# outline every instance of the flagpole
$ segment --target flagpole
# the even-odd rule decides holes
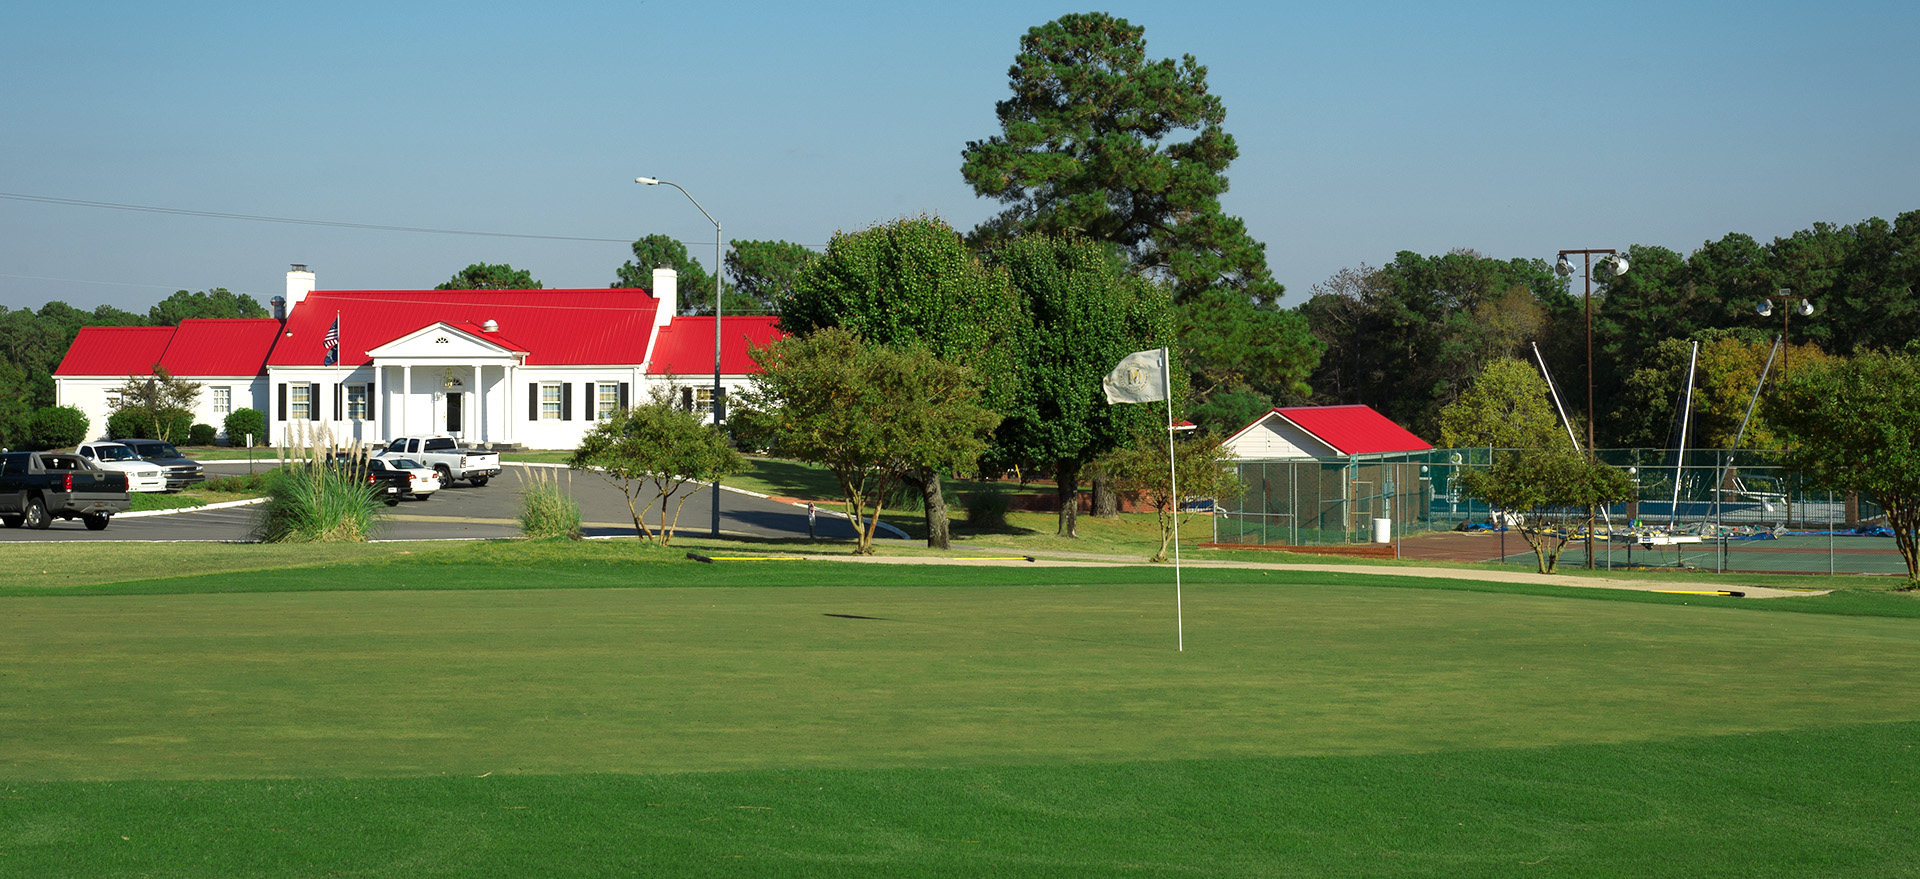
[[[1174,558],[1176,566],[1176,608],[1177,650],[1184,653],[1184,635],[1179,528],[1180,498],[1177,488],[1177,469],[1175,456],[1171,380],[1170,348],[1165,346],[1161,350],[1163,388],[1167,416],[1166,420],[1169,449],[1169,469],[1172,509]]]

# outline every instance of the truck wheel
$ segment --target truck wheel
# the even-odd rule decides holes
[[[484,476],[475,476],[469,478],[470,484],[475,487],[484,487],[488,482],[490,477]]]
[[[88,530],[97,531],[106,530],[110,521],[110,516],[94,514],[96,515],[83,515],[82,518],[85,525]]]
[[[24,522],[24,517],[19,515],[8,516],[0,517],[0,524],[8,528],[20,528]]]
[[[42,498],[34,497],[29,499],[24,516],[24,520],[26,527],[36,530],[47,530],[52,522]]]
[[[435,465],[433,469],[438,475],[443,487],[451,487],[454,481],[451,476],[450,469],[445,465]]]

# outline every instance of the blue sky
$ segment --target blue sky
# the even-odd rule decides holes
[[[174,290],[225,287],[265,299],[281,291],[288,263],[308,263],[326,289],[426,288],[472,262],[511,262],[553,287],[605,287],[640,235],[673,234],[710,262],[714,228],[675,190],[631,183],[640,174],[679,182],[722,222],[727,239],[783,239],[821,247],[834,232],[926,212],[968,229],[996,208],[972,196],[958,174],[964,143],[997,133],[993,110],[1024,31],[1062,14],[1094,8],[1013,3],[328,3],[0,3],[0,193],[275,217],[609,240],[559,241],[419,234],[110,210],[0,198],[0,306],[35,307],[48,300],[142,310]],[[1920,31],[1920,5],[1909,2],[1681,3],[1111,3],[1098,8],[1144,26],[1151,57],[1197,57],[1240,148],[1225,206],[1248,223],[1293,304],[1340,268],[1468,246],[1490,256],[1552,258],[1557,249],[1659,244],[1685,253],[1732,231],[1768,240],[1822,221],[1845,224],[1920,208],[1920,104],[1912,87],[1911,35]]]

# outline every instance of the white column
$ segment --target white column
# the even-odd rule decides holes
[[[474,430],[470,432],[476,441],[484,440],[485,434],[485,420],[484,383],[482,379],[482,366],[476,362],[473,366],[472,379],[474,388],[473,415]]]
[[[411,365],[403,365],[402,370],[403,375],[399,406],[400,412],[400,435],[408,435],[408,407],[411,388]]]
[[[388,406],[383,397],[383,367],[376,362],[372,366],[372,380],[368,394],[372,418],[373,439],[383,445],[386,435],[384,427]]]

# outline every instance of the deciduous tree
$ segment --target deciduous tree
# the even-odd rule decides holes
[[[753,354],[762,371],[754,377],[749,406],[777,414],[777,445],[783,452],[824,466],[835,475],[858,532],[855,554],[871,554],[886,489],[907,472],[973,466],[1000,416],[979,404],[979,392],[967,367],[937,358],[925,344],[890,346],[868,343],[847,328],[825,327],[805,336],[788,336]]]
[[[870,343],[899,347],[925,345],[936,357],[967,367],[980,390],[980,404],[997,412],[1007,412],[1020,377],[1016,347],[1022,338],[1023,310],[1004,272],[984,265],[952,228],[938,218],[922,217],[900,219],[854,233],[836,233],[824,254],[810,261],[778,303],[783,331],[801,335],[831,326],[851,330]],[[922,493],[927,517],[929,547],[945,549],[950,543],[949,517],[937,468],[903,472],[900,477]]]
[[[1489,447],[1503,449],[1538,449],[1570,447],[1571,443],[1550,400],[1548,387],[1533,364],[1515,358],[1502,358],[1489,363],[1462,397],[1440,410],[1440,444],[1445,447]]]
[[[175,433],[173,425],[182,424],[182,430],[191,425],[191,414],[201,388],[201,384],[177,378],[156,363],[149,375],[130,375],[125,383],[113,392],[108,407],[117,413],[131,413],[143,424],[152,426],[151,438],[172,443]]]
[[[694,493],[680,489],[729,477],[745,466],[745,458],[730,447],[721,429],[706,422],[701,414],[676,405],[677,388],[662,386],[653,388],[648,403],[616,411],[589,430],[569,460],[570,468],[594,471],[623,492],[638,538],[670,544],[685,502]],[[658,504],[657,527],[649,529],[645,515]],[[672,517],[667,516],[671,501]]]
[[[1763,404],[1768,418],[1787,443],[1784,465],[1818,485],[1868,494],[1883,509],[1909,572],[1908,589],[1920,588],[1920,424],[1920,356],[1865,349],[1848,358],[1814,364],[1803,370],[1796,369]]]
[[[1185,525],[1197,514],[1182,510],[1182,498],[1236,499],[1246,492],[1234,469],[1232,455],[1221,443],[1221,438],[1207,435],[1189,435],[1179,438],[1169,450],[1165,430],[1143,430],[1131,437],[1129,442],[1099,460],[1113,475],[1116,490],[1135,493],[1156,512],[1162,535],[1161,545],[1149,561],[1165,561],[1176,534],[1176,520]]]
[[[1523,537],[1536,554],[1539,573],[1553,573],[1563,548],[1576,537],[1575,525],[1588,519],[1587,508],[1628,500],[1635,496],[1631,478],[1619,469],[1589,459],[1568,444],[1559,448],[1498,452],[1490,469],[1464,471],[1456,478],[1466,494],[1518,519]]]
[[[1135,351],[1166,346],[1172,342],[1173,318],[1164,289],[1126,271],[1108,250],[1092,241],[1031,235],[1008,242],[993,253],[995,263],[1005,268],[1026,312],[1025,339],[1014,349],[1021,358],[1019,386],[1007,418],[996,435],[992,458],[999,464],[1052,470],[1061,504],[1058,535],[1076,537],[1077,493],[1082,467],[1116,446],[1136,428],[1165,417],[1158,406],[1109,406],[1100,383],[1125,356]],[[1185,392],[1184,376],[1175,376],[1175,405]]]

